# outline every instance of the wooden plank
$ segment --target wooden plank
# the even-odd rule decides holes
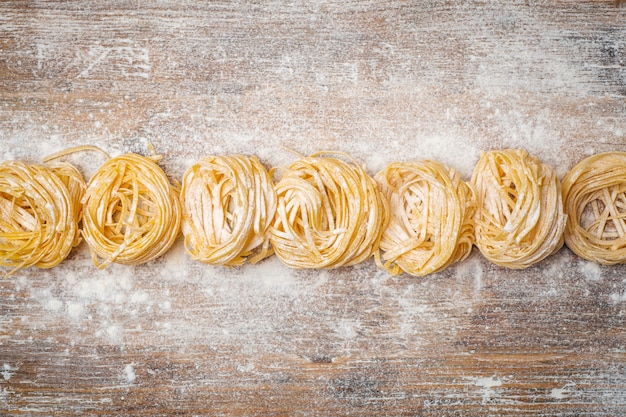
[[[161,2],[0,2],[0,158],[38,161],[45,155],[74,145],[95,144],[114,154],[131,151],[145,153],[149,142],[164,156],[161,165],[173,180],[180,180],[185,169],[203,154],[255,153],[269,166],[281,166],[297,158],[290,150],[305,154],[323,149],[342,150],[361,160],[372,175],[390,161],[434,158],[455,167],[468,179],[481,150],[521,146],[554,167],[561,176],[580,159],[595,152],[626,149],[626,6],[615,1],[475,1],[390,1],[289,3]],[[0,282],[0,410],[10,415],[278,415],[301,416],[352,415],[620,415],[626,408],[625,267],[603,267],[581,260],[565,248],[538,265],[519,272],[490,265],[477,251],[464,262],[426,278],[392,277],[371,262],[331,271],[291,271],[272,258],[253,266],[230,269],[212,267],[189,260],[180,241],[167,255],[144,266],[95,269],[84,244],[59,266],[50,270],[28,269]],[[99,155],[83,154],[71,157],[88,175],[103,161]]]

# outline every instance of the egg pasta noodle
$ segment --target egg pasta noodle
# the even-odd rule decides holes
[[[582,258],[606,265],[612,265],[626,262],[626,152],[608,152],[591,156],[582,160],[567,173],[562,182],[565,208],[569,218],[565,231],[565,242],[572,251]]]
[[[270,241],[276,254],[283,263],[294,268],[332,268],[357,264],[373,256],[378,257],[378,248],[382,232],[389,220],[388,207],[375,182],[356,161],[342,153],[319,152],[296,161],[286,168],[276,186],[278,202],[277,214],[270,230]]]
[[[404,271],[415,276],[422,276],[442,270],[454,263],[464,259],[471,253],[474,239],[474,227],[473,216],[476,208],[472,189],[462,180],[457,172],[435,161],[424,161],[420,162],[397,162],[389,164],[375,176],[383,194],[389,203],[390,211],[390,221],[383,233],[380,245],[384,266],[391,274],[396,275]]]
[[[79,228],[78,223],[80,219],[80,200],[85,189],[84,180],[76,168],[65,162],[56,163],[49,167],[17,161],[7,161],[0,164],[0,265],[13,269],[5,275],[11,275],[20,269],[32,266],[43,268],[51,268],[63,261],[80,241]]]
[[[113,262],[128,265],[135,265],[145,263],[162,255],[172,246],[180,230],[181,212],[178,189],[170,184],[164,172],[157,164],[160,156],[146,157],[138,154],[128,153],[109,159],[97,170],[89,181],[83,201],[83,236],[89,247],[94,265],[101,269]]]
[[[471,183],[475,191],[478,206],[475,217],[476,244],[484,256],[493,263],[510,268],[520,269],[528,267],[540,261],[556,251],[563,245],[563,233],[566,221],[563,205],[560,184],[553,169],[543,164],[523,150],[504,150],[487,152],[482,154],[473,172]]]
[[[47,163],[46,166],[60,179],[67,189],[70,196],[73,209],[73,216],[78,225],[81,226],[82,214],[82,202],[81,202],[86,190],[85,180],[79,170],[73,165],[69,163],[60,161],[62,162],[57,162]],[[76,233],[74,239],[73,246],[76,247],[82,240],[80,233]]]
[[[181,198],[183,213],[183,230],[186,252],[194,259],[206,263],[216,265],[235,266],[242,265],[248,258],[253,264],[272,254],[269,242],[268,230],[276,212],[276,195],[271,175],[255,156],[249,157],[241,155],[209,156],[200,160],[189,168],[184,175],[181,193]],[[250,256],[254,250],[258,250],[254,256]]]

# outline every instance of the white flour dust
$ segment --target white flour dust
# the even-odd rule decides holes
[[[10,381],[13,375],[18,371],[19,371],[19,366],[12,366],[8,363],[4,363],[1,369],[0,374],[3,377],[4,381]]]
[[[485,404],[492,400],[498,393],[498,390],[495,388],[502,386],[503,384],[502,380],[494,377],[478,377],[472,379],[472,384],[480,388],[479,392],[481,395],[483,404]]]
[[[135,382],[136,376],[134,366],[134,364],[129,364],[125,366],[123,374],[125,381],[129,384],[131,384]]]
[[[13,16],[0,18],[5,29],[15,34],[19,52],[10,44],[4,69],[29,79],[3,104],[0,114],[0,157],[38,162],[45,156],[78,145],[97,145],[113,156],[123,152],[147,153],[150,142],[163,157],[160,164],[172,181],[180,181],[185,170],[204,155],[229,153],[256,154],[268,168],[285,166],[302,154],[325,150],[347,152],[373,176],[390,162],[435,159],[455,169],[468,181],[481,152],[496,148],[523,148],[554,168],[560,177],[584,154],[621,148],[626,137],[621,96],[613,97],[623,83],[621,27],[601,34],[592,21],[578,20],[566,34],[561,29],[563,17],[545,13],[566,8],[500,1],[475,5],[471,2],[396,2],[397,9],[381,10],[373,3],[324,2],[305,7],[274,2],[247,9],[241,3],[213,5],[215,16],[203,16],[203,6],[139,8],[129,17],[106,13],[83,29],[76,18],[91,19],[89,5],[84,10],[36,4],[42,15],[23,28]],[[234,380],[244,389],[270,386],[278,371],[285,372],[284,386],[294,386],[285,364],[321,362],[309,382],[324,385],[322,367],[345,360],[346,367],[380,363],[381,372],[403,367],[406,361],[462,355],[464,350],[524,348],[527,340],[515,309],[526,302],[556,327],[580,324],[590,310],[573,319],[567,313],[585,308],[579,296],[596,291],[603,305],[587,304],[608,316],[617,330],[626,293],[607,268],[576,259],[563,250],[538,267],[522,272],[493,267],[477,251],[464,261],[428,278],[392,277],[371,262],[331,271],[303,271],[286,268],[275,256],[260,263],[236,268],[215,267],[190,260],[180,238],[166,255],[143,266],[112,265],[101,271],[93,266],[84,242],[66,261],[51,270],[28,269],[7,281],[7,322],[12,331],[0,344],[61,352],[62,359],[92,360],[110,372],[112,382],[129,390],[143,382],[144,370],[154,379],[180,385],[179,396],[182,401],[193,385],[212,388]],[[470,371],[456,379],[461,396],[437,397],[462,406],[468,400],[489,405],[526,400],[506,396],[509,380],[513,391],[522,389],[507,377]],[[19,380],[20,359],[0,361],[0,404],[4,405],[11,392],[6,386]],[[574,387],[558,381],[539,393],[545,401],[560,402],[575,395]],[[89,177],[103,161],[99,154],[81,153],[67,157]],[[614,41],[612,68],[592,67],[601,52],[606,38]],[[598,396],[617,386],[624,367],[618,364],[602,380]],[[412,392],[382,392],[389,387],[372,382],[367,395],[387,395],[386,401],[410,398]],[[210,354],[183,365],[166,361],[209,349]],[[487,332],[501,331],[508,331],[494,346],[480,344]],[[141,356],[163,358],[163,363],[145,364]],[[186,381],[178,380],[179,365],[187,367]],[[594,341],[582,340],[581,350],[595,349]],[[52,31],[46,15],[60,18]],[[623,393],[606,400],[623,405]],[[107,396],[98,401],[108,405],[118,401]],[[46,383],[45,366],[40,367],[42,385]],[[573,19],[580,8],[604,5],[571,7]],[[117,364],[97,362],[117,357]],[[281,32],[295,25],[304,30]]]
[[[583,275],[586,280],[591,281],[600,281],[602,278],[602,269],[600,265],[596,263],[588,261],[582,261],[582,260],[578,262],[578,269]]]

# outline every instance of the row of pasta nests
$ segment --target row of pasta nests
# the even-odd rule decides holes
[[[488,260],[504,267],[522,269],[539,262],[561,248],[565,242],[580,257],[606,265],[626,262],[626,153],[613,152],[594,155],[579,162],[560,182],[552,168],[520,149],[483,152],[469,182],[464,182],[456,171],[436,161],[392,162],[372,178],[360,164],[346,154],[323,152],[300,158],[278,173],[278,182],[273,182],[274,170],[267,170],[255,156],[207,156],[188,168],[181,184],[172,184],[157,163],[160,157],[131,154],[109,157],[86,184],[77,168],[57,159],[75,151],[100,150],[86,145],[50,156],[41,165],[8,160],[0,165],[0,265],[10,268],[7,276],[24,267],[50,268],[62,262],[84,237],[96,267],[103,268],[113,262],[129,265],[143,264],[164,254],[173,244],[182,229],[186,251],[193,259],[213,265],[239,266],[248,261],[254,263],[274,253],[284,264],[294,268],[332,268],[353,265],[372,257],[391,274],[407,273],[418,277],[434,273],[466,258],[475,244]]]

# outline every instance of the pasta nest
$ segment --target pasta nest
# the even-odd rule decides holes
[[[7,276],[22,268],[33,266],[44,268],[52,268],[65,259],[73,248],[80,242],[79,223],[81,215],[80,201],[85,190],[85,183],[79,171],[69,163],[59,162],[48,166],[32,165],[17,161],[7,161],[0,164],[0,265],[13,268]]]
[[[248,157],[240,155],[230,156],[209,156],[192,165],[185,173],[181,191],[181,197],[183,212],[183,233],[185,237],[185,248],[192,258],[209,264],[232,266],[242,265],[255,249],[261,247],[260,252],[250,259],[253,263],[271,255],[268,230],[276,212],[276,195],[270,174],[256,157]]]
[[[89,182],[83,201],[83,235],[89,246],[94,265],[99,268],[103,268],[113,262],[128,265],[135,265],[147,262],[165,253],[173,244],[180,230],[181,212],[178,190],[170,184],[165,174],[157,164],[158,157],[150,158],[135,154],[125,154],[107,160],[94,174]]]
[[[501,151],[492,151],[482,154],[474,170],[471,183],[476,193],[478,207],[475,217],[476,244],[487,259],[496,264],[510,268],[522,269],[542,260],[563,246],[563,233],[566,222],[562,200],[561,186],[553,169],[543,164],[523,150],[510,149]]]
[[[391,274],[396,275],[403,271],[416,276],[422,276],[442,270],[453,263],[465,259],[471,252],[474,240],[474,224],[473,217],[476,207],[472,190],[460,177],[458,173],[435,161],[391,163],[375,176],[378,183],[390,206],[390,221],[388,227],[384,230],[380,244],[384,266]]]
[[[329,154],[320,152],[296,161],[286,168],[275,188],[278,200],[277,216],[270,230],[270,241],[276,254],[283,263],[293,268],[333,268],[356,264],[378,254],[378,248],[382,232],[389,220],[388,207],[379,190],[375,181],[352,159],[341,153]],[[336,157],[340,156],[349,159],[350,163]]]
[[[607,152],[585,158],[567,173],[562,182],[565,208],[569,218],[565,231],[565,241],[568,247],[580,257],[602,264],[609,265],[626,262],[626,152]]]

